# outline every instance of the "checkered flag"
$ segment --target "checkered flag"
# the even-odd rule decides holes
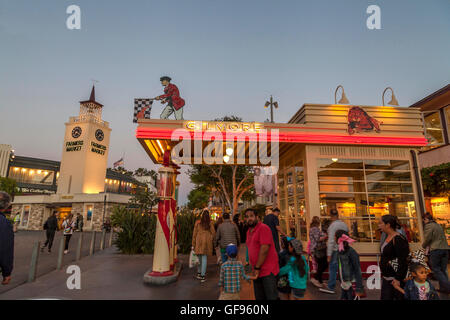
[[[135,99],[134,100],[134,113],[133,122],[136,123],[138,119],[150,119],[151,107],[152,107],[153,99],[143,98],[137,98]]]

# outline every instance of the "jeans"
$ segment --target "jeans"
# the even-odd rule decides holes
[[[222,263],[225,263],[227,261],[227,257],[228,257],[226,253],[227,252],[222,252],[221,250],[221,257]]]
[[[329,265],[329,273],[328,288],[334,290],[336,286],[337,273],[338,269],[337,252],[338,251],[333,251],[331,257]]]
[[[277,280],[275,275],[271,273],[272,274],[262,277],[260,277],[253,282],[254,290],[255,300],[278,300]]]
[[[404,300],[404,298],[403,294],[396,289],[391,285],[392,280],[387,280],[383,278],[382,277],[381,291],[381,295],[380,300]],[[400,283],[401,287],[403,288],[404,284]]]
[[[52,247],[53,242],[55,234],[55,231],[53,230],[47,230],[46,233],[46,242],[44,243],[44,247],[47,247],[48,244],[48,250],[50,251]]]
[[[430,258],[431,268],[433,272],[435,277],[439,281],[440,290],[446,291],[450,291],[450,283],[448,279],[447,267],[448,259],[448,251],[443,249],[436,249],[431,251]]]
[[[207,255],[203,254],[205,255],[198,255],[199,260],[198,269],[197,269],[201,276],[205,276],[206,272],[207,264]]]
[[[64,234],[65,240],[65,250],[68,250],[70,240],[72,236],[72,234],[66,234],[65,236]]]

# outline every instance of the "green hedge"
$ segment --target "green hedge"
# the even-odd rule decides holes
[[[113,226],[119,228],[115,244],[123,254],[152,254],[154,251],[154,246],[157,215],[153,214],[149,216],[144,214],[140,214],[138,210],[126,208],[122,206],[118,206],[113,209],[113,213],[111,217],[111,222]],[[196,218],[192,211],[184,211],[177,215],[177,225],[179,253],[186,254],[190,252],[191,247],[193,230]]]

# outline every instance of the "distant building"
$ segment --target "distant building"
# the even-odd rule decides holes
[[[450,84],[440,89],[410,106],[422,110],[424,121],[425,133],[428,140],[428,145],[421,150],[419,154],[419,160],[421,168],[426,168],[448,163],[450,163]],[[442,225],[446,231],[448,240],[450,243],[450,202],[448,196],[436,196],[432,197],[425,195],[425,203],[427,211],[431,213],[438,223]],[[446,194],[449,194],[449,189]]]
[[[109,149],[109,139],[111,130],[108,122],[102,120],[102,105],[95,100],[95,90],[93,86],[89,100],[80,102],[80,111],[78,116],[70,118],[66,125],[61,162],[49,160],[18,156],[11,160],[7,176],[15,180],[22,194],[15,196],[12,206],[12,214],[19,213],[21,217],[19,229],[36,230],[41,230],[46,219],[53,212],[57,212],[60,223],[70,214],[84,216],[84,230],[101,230],[103,223],[112,213],[112,208],[117,205],[126,205],[137,186],[146,187],[131,176],[107,169],[107,164]],[[2,169],[5,161],[1,161]]]
[[[0,177],[5,177],[7,174],[8,166],[12,152],[12,148],[11,145],[1,144],[0,145]]]

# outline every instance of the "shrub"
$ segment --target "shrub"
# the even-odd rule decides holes
[[[149,216],[145,214],[140,214],[138,210],[126,208],[122,206],[118,206],[113,208],[113,213],[111,217],[111,222],[113,227],[119,227],[115,244],[121,252],[127,254],[152,254],[154,251],[154,247],[157,215],[153,214]],[[190,210],[182,210],[178,212],[176,225],[177,231],[177,241],[179,248],[178,254],[188,254],[191,248],[193,231],[196,219],[196,215]]]
[[[154,252],[154,246],[156,223],[156,216],[152,214],[152,215],[141,214],[136,210],[128,209],[122,206],[118,206],[113,208],[113,212],[111,219],[112,226],[120,228],[115,243],[121,252],[127,254],[149,254]]]
[[[177,240],[179,247],[179,254],[187,254],[190,252],[192,245],[192,238],[194,226],[197,219],[196,215],[190,210],[184,210],[179,212],[177,216],[177,223],[176,221],[177,229]]]

